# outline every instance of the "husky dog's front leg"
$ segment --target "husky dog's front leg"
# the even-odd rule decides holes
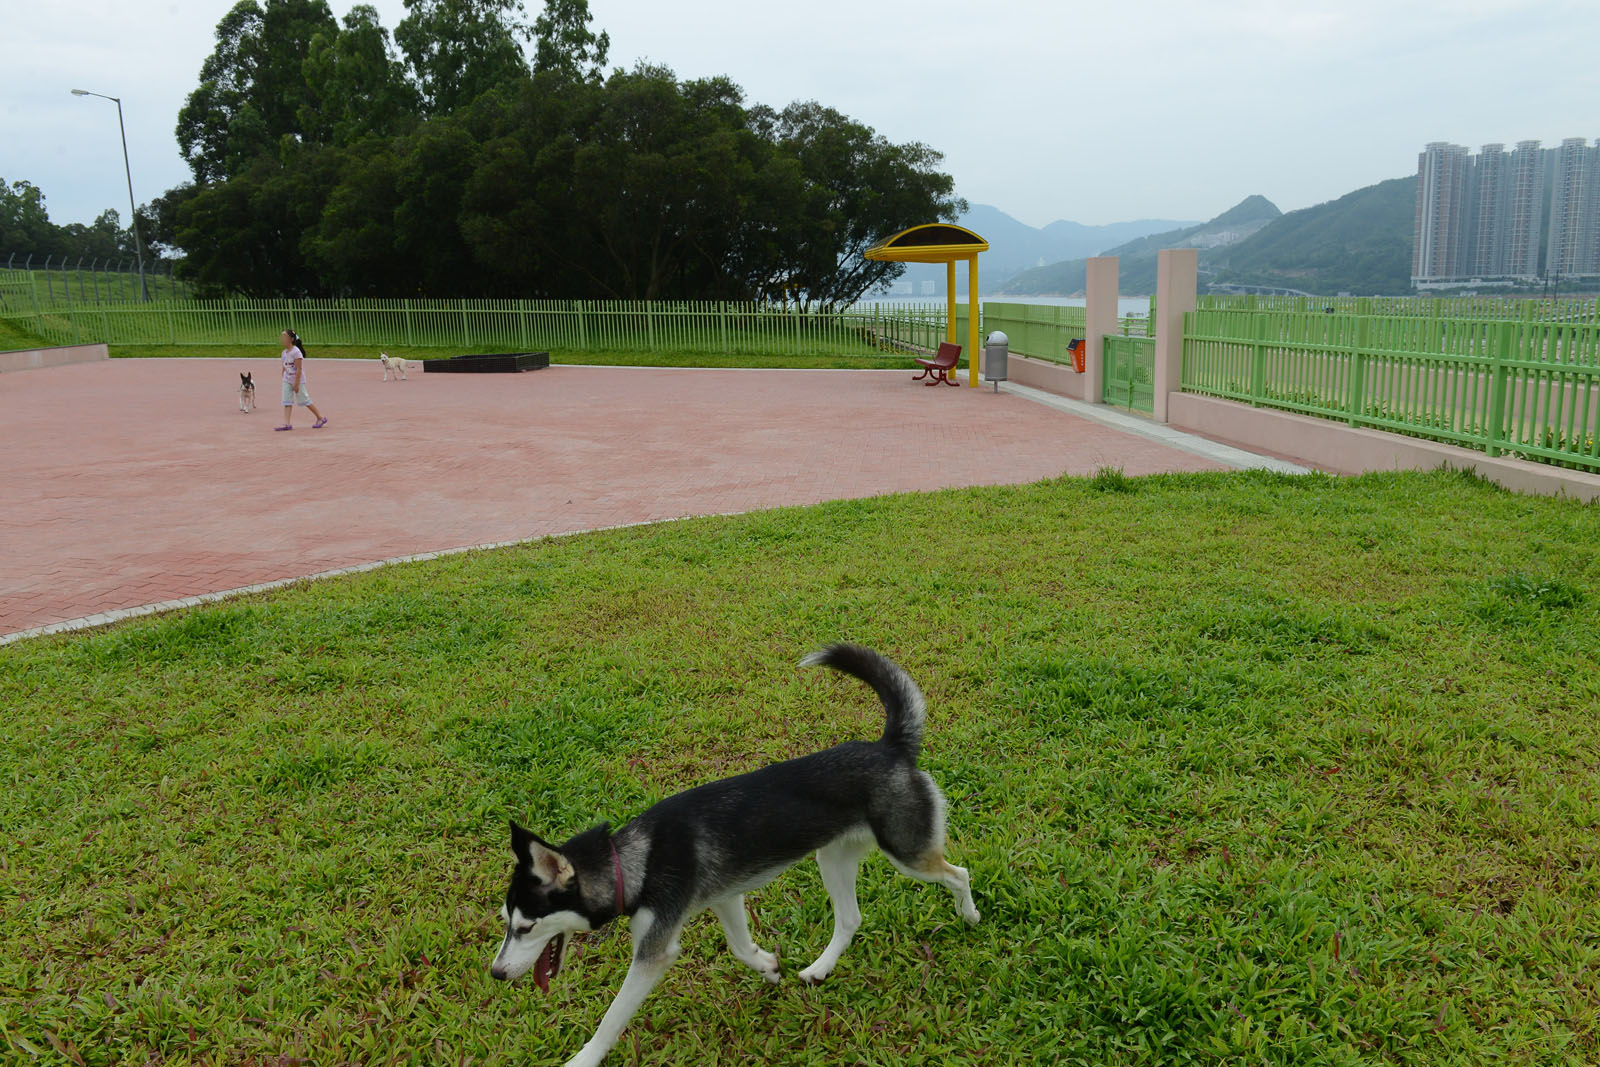
[[[592,1038],[567,1062],[566,1067],[597,1067],[616,1042],[636,1011],[680,953],[681,923],[676,923],[669,929],[654,919],[648,909],[642,909],[632,917],[635,950],[627,975],[617,995],[603,1017]]]

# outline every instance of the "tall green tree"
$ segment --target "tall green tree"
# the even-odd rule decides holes
[[[326,125],[319,113],[329,104],[319,93],[320,87],[307,82],[305,64],[311,53],[313,41],[322,36],[338,34],[338,26],[325,0],[265,0],[259,52],[254,72],[253,94],[270,136],[277,142],[286,136],[314,144],[328,143],[323,135]]]
[[[83,258],[88,261],[135,257],[135,243],[131,230],[122,225],[119,211],[113,208],[104,211],[90,224],[76,223],[57,225],[49,219],[43,192],[27,181],[7,182],[0,177],[0,251],[35,256],[37,264],[47,257]]]
[[[339,29],[319,31],[311,40],[302,74],[310,91],[298,117],[301,129],[317,131],[319,142],[339,145],[348,144],[368,135],[389,136],[399,133],[414,122],[421,106],[415,87],[407,80],[404,67],[375,8],[361,3],[347,12]]]
[[[597,82],[602,79],[609,52],[609,35],[603,31],[596,35],[590,27],[591,16],[587,0],[546,0],[543,11],[534,21],[535,52],[533,68],[536,73],[551,73],[565,80]]]
[[[131,230],[121,224],[119,211],[113,208],[103,211],[91,224],[69,223],[59,227],[56,249],[63,255],[91,259],[135,258],[136,250]]]
[[[404,0],[409,14],[396,27],[395,39],[404,55],[420,92],[424,114],[444,116],[469,105],[480,96],[495,89],[520,84],[530,71],[521,45],[531,37],[521,0]]]
[[[178,116],[176,135],[180,149],[198,183],[217,182],[243,170],[247,162],[271,143],[262,118],[253,102],[254,74],[258,62],[263,16],[257,0],[240,0],[216,25],[216,46],[201,66],[199,86],[189,95]]]
[[[39,253],[48,254],[54,250],[55,228],[49,219],[43,191],[23,179],[10,184],[0,177],[0,249],[8,252]]]
[[[324,103],[307,82],[304,69],[314,39],[320,34],[337,33],[338,26],[324,0],[241,0],[220,21],[215,32],[217,45],[201,66],[200,83],[179,112],[176,133],[180,148],[198,183],[219,181],[246,171],[258,156],[275,151],[285,137],[319,144],[328,123],[320,116]]]
[[[691,298],[784,300],[810,307],[846,304],[897,275],[900,265],[866,263],[860,253],[872,242],[913,223],[953,217],[963,208],[936,152],[920,144],[894,145],[868,127],[815,102],[779,110],[746,106],[741,89],[724,77],[681,81],[667,68],[646,65],[600,77],[609,41],[592,30],[586,0],[552,0],[537,24],[537,70],[529,73],[517,40],[527,35],[518,0],[407,0],[410,13],[395,34],[422,91],[423,116],[408,117],[384,33],[371,9],[356,8],[337,30],[324,25],[310,40],[296,133],[222,168],[223,178],[169,194],[151,208],[191,258],[190,275],[205,288],[256,293],[453,296],[486,295],[640,299]],[[227,18],[216,70],[235,70],[222,60],[257,50],[269,20],[247,0]],[[267,109],[248,102],[262,78],[212,79],[216,92],[247,86],[237,113],[266,123]]]
[[[780,272],[765,285],[763,295],[771,299],[793,298],[804,306],[844,306],[903,274],[904,264],[867,261],[861,253],[877,241],[915,223],[956,219],[968,206],[953,194],[953,179],[937,169],[943,154],[921,143],[894,144],[865,125],[815,101],[793,103],[780,112],[757,108],[752,117],[755,127],[783,153],[794,159],[807,190],[797,214],[783,223]]]
[[[749,206],[751,175],[764,162],[765,148],[746,128],[741,90],[725,77],[679,83],[667,69],[642,65],[631,72],[614,74],[605,86],[605,105],[590,136],[574,155],[572,182],[582,195],[580,214],[594,233],[591,276],[612,296],[645,300],[692,294],[707,297],[738,297],[732,258],[733,236]]]
[[[282,160],[261,155],[244,174],[202,187],[178,206],[175,240],[186,252],[185,273],[205,294],[230,292],[259,297],[327,295],[331,290],[311,264],[304,250],[306,237],[315,227],[337,176],[337,153],[291,144]]]
[[[400,297],[423,295],[415,265],[399,252],[396,212],[400,201],[399,186],[408,138],[370,138],[343,151],[336,182],[329,191],[317,221],[302,238],[302,249],[322,284],[336,294],[363,297]]]
[[[594,242],[572,175],[572,157],[585,140],[601,104],[599,87],[577,82],[557,89],[544,74],[525,82],[510,101],[480,100],[472,111],[481,138],[472,175],[463,188],[460,222],[463,236],[473,250],[477,266],[491,284],[484,295],[540,297],[590,297],[600,293],[588,275],[588,254]]]
[[[182,183],[163,194],[140,206],[137,216],[142,237],[147,248],[156,254],[168,257],[181,255],[177,239],[178,212],[183,203],[198,193],[200,188],[192,183]]]

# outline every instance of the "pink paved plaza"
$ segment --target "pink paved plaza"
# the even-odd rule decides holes
[[[1221,464],[1002,392],[922,386],[908,372],[648,369],[558,366],[514,375],[424,374],[414,365],[409,381],[384,383],[377,361],[310,361],[309,392],[331,423],[314,431],[308,413],[297,409],[292,432],[273,432],[281,419],[277,360],[162,360],[117,360],[0,375],[8,461],[0,489],[0,635],[88,616],[420,553],[640,522],[946,487],[1025,482],[1112,465],[1132,474],[1220,468]],[[254,372],[260,407],[248,416],[237,408],[238,371]]]

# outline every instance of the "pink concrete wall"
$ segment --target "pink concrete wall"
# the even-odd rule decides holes
[[[1197,303],[1197,249],[1168,249],[1159,251],[1156,302],[1153,416],[1157,422],[1167,422],[1169,418],[1169,396],[1181,389],[1183,346],[1182,330],[1184,314],[1195,310]]]
[[[109,359],[108,346],[102,342],[97,344],[79,345],[0,352],[0,372],[44,368]]]
[[[1458,469],[1469,469],[1511,490],[1542,495],[1565,495],[1586,501],[1600,499],[1600,476],[1507,457],[1489,457],[1477,451],[1373,429],[1350,427],[1339,422],[1189,393],[1172,393],[1169,398],[1170,425],[1204,436],[1294,460],[1326,470],[1342,473],[1403,469],[1430,470],[1445,465]]]
[[[1079,400],[1085,399],[1087,375],[1076,373],[1070,366],[1018,355],[1013,352],[1008,357],[1008,381]]]
[[[1086,309],[1085,341],[1087,352],[1083,400],[1101,404],[1104,400],[1103,336],[1119,332],[1118,300],[1119,296],[1119,258],[1114,256],[1100,256],[1086,259]]]

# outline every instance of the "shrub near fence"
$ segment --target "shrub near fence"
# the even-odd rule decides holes
[[[234,345],[271,342],[286,325],[299,331],[310,343],[333,346],[637,352],[676,351],[781,356],[890,353],[933,348],[944,335],[945,313],[941,305],[866,304],[836,312],[804,312],[778,306],[708,302],[641,302],[467,300],[221,300],[64,307],[35,313],[11,313],[23,328],[58,345],[100,341],[120,345]]]
[[[1600,325],[1551,322],[1202,309],[1185,316],[1183,390],[1314,415],[1479,449],[1490,455],[1508,454],[1569,467],[1600,470]]]

